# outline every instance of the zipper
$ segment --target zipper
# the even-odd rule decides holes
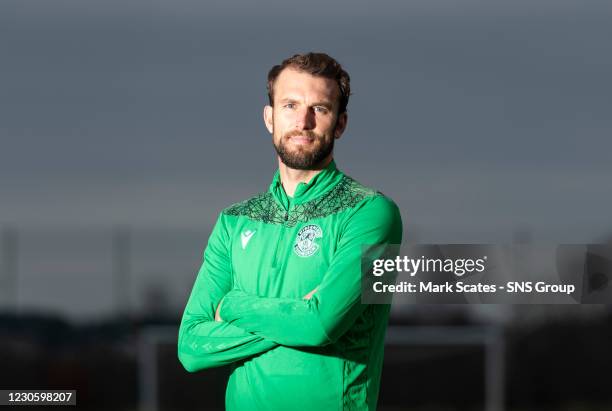
[[[291,203],[291,199],[288,198],[288,202],[287,209],[283,211],[285,213],[283,218],[284,222],[278,227],[277,241],[272,260],[272,268],[280,268],[279,266],[278,255],[279,249],[283,247],[283,237],[287,221],[288,221],[290,214],[292,204]]]

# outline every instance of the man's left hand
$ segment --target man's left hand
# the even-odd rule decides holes
[[[218,322],[222,322],[223,320],[220,315],[220,308],[223,301],[223,298],[222,298],[217,307],[215,313],[215,321]]]
[[[302,298],[305,299],[309,300],[317,290],[318,288],[318,286],[316,287],[311,291]]]

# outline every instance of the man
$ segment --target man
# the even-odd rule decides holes
[[[400,244],[402,231],[401,218],[396,205],[382,194],[363,186],[337,169],[333,157],[334,141],[342,136],[347,124],[347,107],[350,91],[350,77],[335,60],[322,52],[292,56],[270,70],[268,77],[269,106],[264,108],[264,120],[278,155],[279,166],[268,191],[223,210],[217,220],[204,254],[204,260],[185,310],[179,332],[178,357],[189,372],[230,364],[232,368],[226,392],[227,410],[371,410],[376,409],[389,305],[361,305],[361,254],[363,244]]]

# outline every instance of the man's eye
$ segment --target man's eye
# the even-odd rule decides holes
[[[291,103],[287,103],[289,104],[285,104],[284,107],[287,108],[291,109],[295,108],[295,104]]]
[[[327,108],[321,106],[317,106],[314,108],[316,112],[323,113],[327,113]]]

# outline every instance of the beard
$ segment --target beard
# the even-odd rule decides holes
[[[273,142],[276,151],[282,162],[287,166],[294,169],[303,170],[308,170],[315,169],[332,153],[334,145],[335,138],[317,134],[309,130],[295,130],[287,133],[282,136],[278,143]],[[289,147],[286,141],[295,136],[305,136],[314,140],[312,146],[308,148],[302,146],[294,147]]]

